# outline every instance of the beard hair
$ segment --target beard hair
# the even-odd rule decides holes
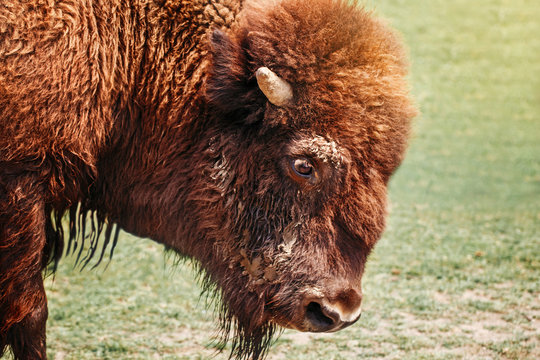
[[[198,269],[198,280],[202,287],[201,297],[205,300],[206,305],[214,309],[219,318],[219,325],[216,348],[220,351],[224,350],[227,344],[231,344],[229,359],[242,360],[260,360],[265,358],[273,342],[274,335],[281,332],[280,328],[269,319],[265,309],[266,295],[264,291],[260,296],[249,292],[242,296],[247,289],[234,277],[228,277],[219,287],[211,275],[200,267]]]
[[[220,344],[224,345],[231,340],[231,350],[229,359],[243,360],[251,359],[256,360],[265,358],[272,343],[273,336],[277,330],[276,325],[268,322],[253,328],[246,327],[240,322],[236,316],[228,311],[220,314]]]

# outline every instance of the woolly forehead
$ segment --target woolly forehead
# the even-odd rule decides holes
[[[275,113],[267,110],[265,118],[280,123],[297,123],[301,128],[310,127],[324,133],[331,131],[330,127],[340,128],[349,127],[349,132],[361,118],[357,131],[363,132],[366,125],[385,122],[389,125],[392,120],[411,116],[412,112],[408,113],[408,87],[404,79],[407,69],[404,53],[396,36],[381,22],[372,18],[370,13],[346,1],[321,0],[291,1],[285,0],[272,7],[256,1],[260,6],[243,11],[241,25],[243,32],[239,39],[247,54],[249,74],[253,74],[261,67],[267,67],[292,86],[294,90],[292,109],[277,109]]]
[[[284,0],[273,6],[265,2],[257,1],[243,11],[240,20],[242,35],[254,68],[265,66],[271,69],[290,83],[303,84],[317,84],[328,74],[336,73],[337,68],[345,71],[361,68],[370,72],[377,72],[382,75],[393,73],[405,74],[406,69],[405,58],[398,39],[383,23],[373,18],[370,13],[355,5],[354,1],[322,0],[300,0],[292,1]]]

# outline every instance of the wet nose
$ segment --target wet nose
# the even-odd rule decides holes
[[[307,331],[316,332],[330,332],[339,330],[351,325],[359,319],[361,314],[361,305],[362,297],[360,292],[353,289],[348,289],[339,292],[332,296],[327,296],[307,295],[303,302],[303,310],[305,314],[304,319]]]

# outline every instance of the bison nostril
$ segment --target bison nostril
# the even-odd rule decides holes
[[[303,323],[302,327],[305,331],[320,332],[328,332],[340,330],[355,323],[359,318],[361,311],[361,301],[362,297],[360,292],[353,289],[348,289],[329,296],[323,296],[319,293],[314,295],[310,294],[303,299],[300,310],[303,315]]]
[[[329,317],[327,313],[323,309],[319,303],[315,302],[310,302],[306,308],[306,318],[314,325],[318,328],[323,329],[332,327],[336,322],[333,318]]]

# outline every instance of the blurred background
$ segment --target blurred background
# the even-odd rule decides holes
[[[358,324],[338,333],[318,335],[286,331],[271,349],[269,359],[540,359],[540,6],[537,0],[382,0],[366,2],[366,7],[385,19],[402,34],[410,52],[412,93],[421,112],[415,123],[408,156],[392,180],[390,188],[390,213],[387,230],[370,259],[364,279],[364,314]],[[199,298],[200,291],[189,263],[175,266],[158,245],[123,233],[112,262],[91,271],[73,269],[74,257],[64,259],[56,276],[47,280],[50,313],[48,327],[49,355],[51,359],[207,359],[214,355],[216,359],[227,359],[228,351],[218,355],[212,338],[216,317]]]

